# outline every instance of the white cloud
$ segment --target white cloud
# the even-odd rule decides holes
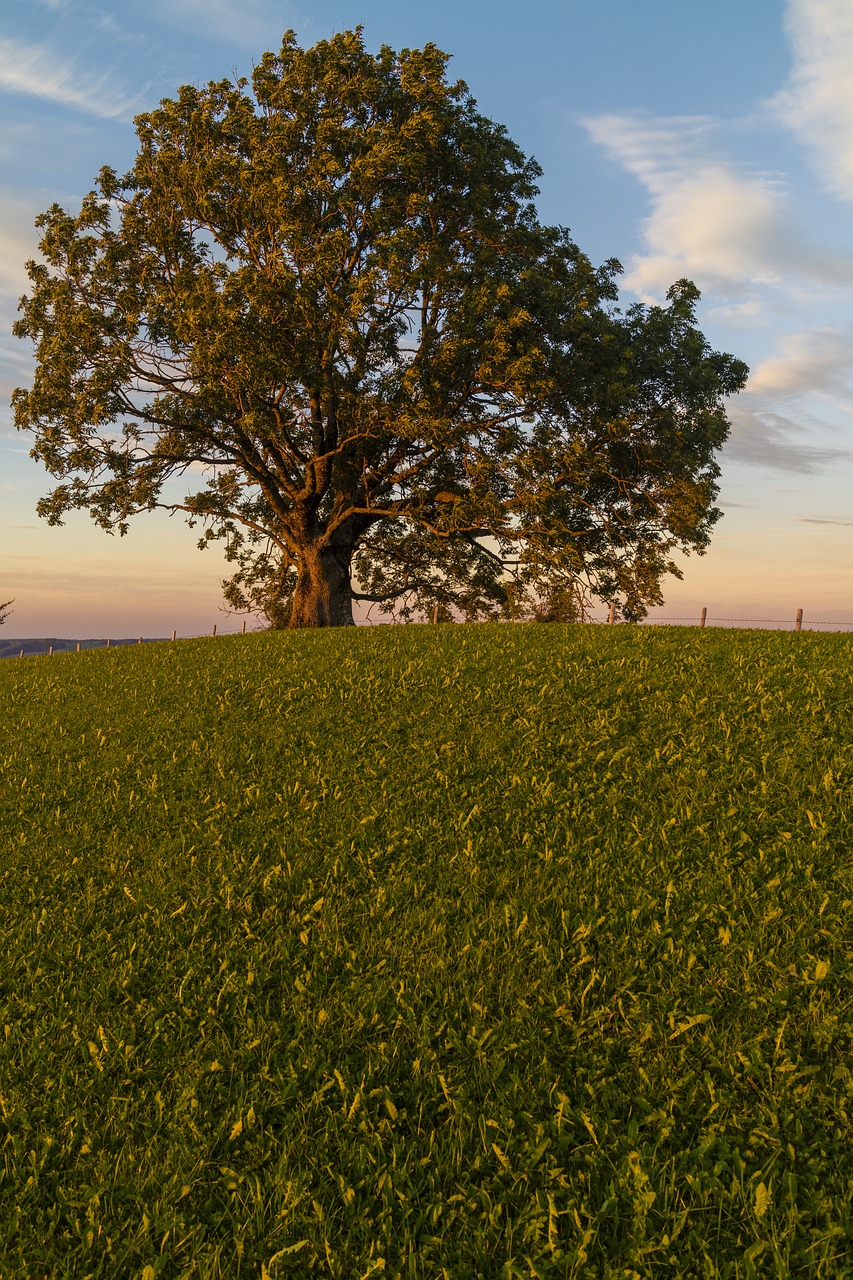
[[[114,85],[107,74],[91,75],[77,63],[60,55],[46,43],[34,45],[0,36],[0,90],[39,97],[64,106],[70,106],[101,118],[129,119],[141,106]]]
[[[650,209],[640,228],[640,248],[627,263],[623,284],[646,301],[658,300],[673,281],[683,275],[695,281],[706,296],[709,320],[728,329],[776,330],[775,349],[753,369],[746,390],[728,404],[732,432],[723,454],[725,461],[794,474],[820,474],[850,462],[847,428],[839,420],[853,412],[853,336],[847,300],[853,279],[853,253],[823,248],[810,228],[811,206],[795,203],[787,182],[765,169],[732,162],[731,145],[742,141],[747,123],[697,116],[654,118],[633,113],[593,117],[583,122],[591,138],[645,187]],[[844,0],[844,12],[834,0],[790,0],[790,13],[810,30],[833,31],[846,51],[844,74],[825,40],[816,53],[801,47],[794,89],[773,101],[776,113],[797,108],[827,129],[822,155],[838,150],[833,171],[838,187],[849,160],[850,190],[853,194],[853,43],[845,43],[847,31],[853,41],[853,0]],[[825,93],[819,81],[824,69],[831,83]]]
[[[831,191],[853,202],[853,4],[848,0],[787,0],[786,26],[794,55],[794,70],[789,86],[773,100],[773,105],[783,120],[811,151],[819,170]]]
[[[806,332],[792,333],[782,336],[779,342],[779,352],[756,367],[749,378],[749,391],[756,394],[779,396],[789,396],[815,392],[820,394],[849,392],[853,381],[853,332],[829,328],[823,328]]]
[[[760,298],[754,297],[745,301],[711,307],[709,314],[714,321],[721,321],[730,328],[738,330],[749,330],[765,323],[766,306]]]
[[[645,252],[633,257],[623,283],[644,298],[659,297],[676,278],[687,275],[703,289],[741,297],[770,286],[790,288],[794,281],[829,286],[853,282],[853,256],[823,250],[812,243],[781,185],[769,176],[741,171],[713,152],[714,122],[702,117],[675,117],[661,120],[609,115],[583,121],[591,137],[646,187],[653,208],[642,229]]]

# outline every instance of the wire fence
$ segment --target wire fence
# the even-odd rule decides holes
[[[54,654],[86,651],[99,648],[118,648],[153,643],[168,643],[179,639],[183,640],[245,635],[247,630],[245,621],[239,631],[223,632],[215,624],[210,632],[190,634],[178,637],[177,630],[173,630],[170,637],[154,637],[90,639],[81,641],[54,639],[18,641],[8,641],[0,644],[0,658],[34,656],[54,656]]]
[[[178,637],[176,629],[172,631],[171,637],[142,637],[131,639],[92,639],[83,641],[49,640],[27,640],[19,650],[20,641],[8,641],[0,646],[0,658],[35,656],[53,656],[60,653],[79,652],[95,648],[114,648],[151,643],[167,643],[182,639],[195,639],[239,636],[247,634],[245,620],[240,630],[223,632],[215,624],[211,631]],[[744,625],[798,631],[822,628],[837,632],[853,631],[853,622],[804,618],[802,608],[798,609],[794,617],[782,618],[739,618],[710,615],[704,607],[701,614],[647,618],[637,625],[649,626],[672,625],[710,627]],[[606,617],[588,616],[585,624],[624,624],[614,604]]]
[[[761,625],[772,626],[778,629],[809,629],[813,627],[826,627],[838,630],[853,628],[853,622],[842,622],[827,620],[802,619],[798,628],[796,620],[786,619],[716,617],[707,621],[707,625],[714,626],[721,624],[740,623],[750,625]],[[643,625],[661,625],[680,624],[706,626],[694,616],[692,617],[673,617],[645,619]]]
[[[646,617],[639,625],[651,626],[668,625],[727,627],[739,625],[772,629],[790,629],[796,631],[824,628],[840,632],[853,628],[853,622],[821,619],[805,619],[803,608],[798,608],[793,615],[786,618],[749,618],[711,615],[707,607],[703,607],[700,613],[691,615]],[[611,603],[607,617],[588,615],[587,621],[594,624],[613,624],[622,621],[618,615],[618,605]]]
[[[703,608],[698,616],[655,616],[644,620],[642,625],[652,626],[659,625],[691,625],[703,628],[707,626],[727,626],[742,625],[748,627],[757,626],[770,629],[789,629],[797,631],[821,628],[842,632],[853,628],[853,622],[819,619],[805,619],[803,608],[798,608],[793,617],[783,618],[742,618],[723,616],[710,616],[707,608]],[[616,606],[611,605],[608,617],[594,619],[594,621],[612,624],[618,620]]]

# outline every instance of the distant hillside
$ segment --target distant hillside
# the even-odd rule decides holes
[[[23,650],[24,656],[47,655],[52,645],[54,653],[75,651],[79,642],[81,649],[101,648],[107,645],[106,639],[87,639],[81,640],[50,637],[46,638],[0,638],[0,658],[18,658]],[[110,639],[110,646],[125,646],[139,643],[139,638]],[[144,643],[152,642],[155,638],[143,638]]]

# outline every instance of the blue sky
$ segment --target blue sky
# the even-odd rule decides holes
[[[708,555],[684,561],[684,581],[668,580],[661,617],[691,617],[707,605],[710,617],[789,618],[802,606],[807,619],[853,622],[853,243],[853,7],[848,0],[721,0],[701,5],[678,0],[439,0],[427,6],[376,0],[315,0],[311,5],[260,0],[123,0],[5,0],[0,33],[0,598],[17,597],[4,635],[186,635],[239,624],[223,615],[219,583],[225,569],[217,551],[197,552],[195,532],[160,513],[139,518],[127,538],[109,538],[81,513],[52,530],[33,511],[50,480],[11,425],[8,397],[31,377],[31,354],[10,332],[19,296],[27,287],[23,264],[37,249],[33,218],[54,201],[75,210],[103,164],[128,168],[136,151],[133,115],[174,94],[179,85],[250,73],[253,63],[292,26],[303,46],[362,23],[368,47],[438,45],[454,56],[450,73],[465,80],[480,103],[544,169],[538,208],[544,220],[565,224],[593,260],[621,259],[625,301],[661,299],[672,280],[687,275],[702,289],[701,323],[713,345],[744,358],[753,370],[746,391],[731,403],[732,436],[722,456],[721,520]]]

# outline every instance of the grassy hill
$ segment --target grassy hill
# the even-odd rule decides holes
[[[845,1276],[853,1274],[851,824],[853,637],[665,628],[486,625],[372,628],[189,641],[4,663],[0,669],[0,1032],[0,1275],[6,1280],[40,1277],[404,1278]]]

